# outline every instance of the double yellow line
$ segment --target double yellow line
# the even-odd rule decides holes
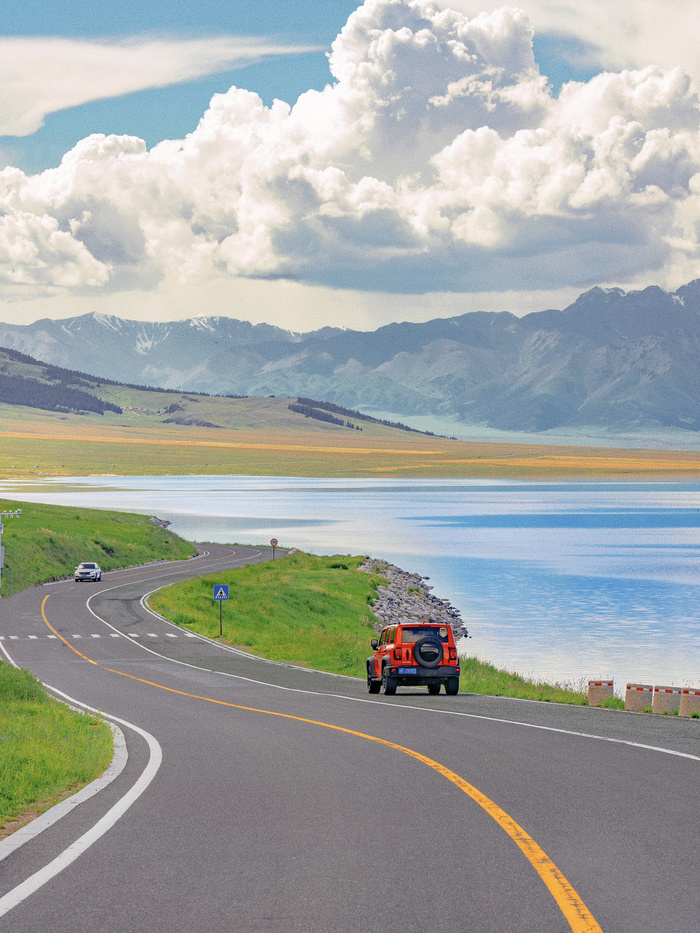
[[[348,734],[391,748],[417,760],[441,775],[459,788],[485,811],[515,842],[542,879],[574,933],[603,933],[601,928],[573,887],[544,851],[524,829],[502,809],[476,788],[453,771],[436,761],[412,749],[384,739],[340,726],[288,714],[244,706],[178,690],[119,671],[104,666],[84,655],[54,629],[48,620],[45,608],[50,594],[43,599],[41,610],[44,621],[50,630],[81,658],[98,668],[171,693],[230,708],[283,718]]]

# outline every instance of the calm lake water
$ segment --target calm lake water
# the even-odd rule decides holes
[[[568,682],[595,677],[614,677],[619,692],[628,680],[671,685],[700,685],[700,484],[569,482],[535,483],[481,480],[316,479],[277,477],[166,477],[106,477],[0,482],[0,496],[20,500],[138,512],[170,519],[173,531],[190,540],[262,544],[275,537],[284,545],[318,553],[370,554],[431,578],[436,596],[449,599],[461,612],[471,636],[460,650],[526,675]]]

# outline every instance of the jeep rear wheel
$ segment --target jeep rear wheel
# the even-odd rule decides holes
[[[384,666],[382,674],[382,683],[385,695],[394,695],[396,692],[397,682],[396,678],[390,675],[386,666]]]
[[[431,695],[435,695],[439,694],[440,690],[440,683],[431,683],[427,685],[428,689],[428,693]]]
[[[414,658],[419,665],[425,668],[436,668],[443,659],[443,646],[436,638],[428,637],[423,637],[416,642],[414,646]]]
[[[445,685],[445,690],[447,695],[453,696],[458,694],[459,690],[459,677],[451,677],[446,680]]]

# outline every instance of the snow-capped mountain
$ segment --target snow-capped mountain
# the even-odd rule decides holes
[[[43,320],[27,325],[0,324],[0,344],[44,361],[121,382],[216,394],[298,396],[322,399],[353,409],[390,412],[400,416],[430,415],[503,429],[534,432],[582,426],[619,430],[666,428],[700,431],[700,279],[670,293],[654,286],[640,291],[593,288],[563,311],[549,310],[518,317],[512,314],[475,312],[420,324],[396,323],[368,333],[330,327],[300,335],[266,324],[255,325],[226,317],[202,317],[166,323],[147,323],[94,314],[59,321]]]

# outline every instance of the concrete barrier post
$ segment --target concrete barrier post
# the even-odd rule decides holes
[[[600,680],[588,680],[588,702],[591,707],[599,706],[603,705],[604,699],[614,697],[613,680],[602,679]]]
[[[694,713],[700,715],[700,688],[682,688],[679,711],[679,716],[686,717],[692,717]]]
[[[625,710],[630,711],[642,711],[652,707],[653,699],[653,685],[628,683],[626,687],[625,700]]]
[[[679,710],[681,698],[681,688],[668,687],[664,686],[655,686],[653,698],[653,712],[656,714],[672,714],[677,710]]]

